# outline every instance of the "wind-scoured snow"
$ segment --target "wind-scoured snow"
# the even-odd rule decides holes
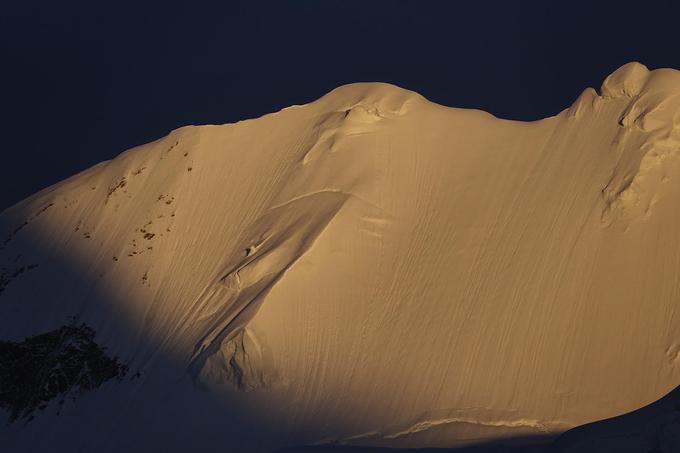
[[[28,423],[10,423],[0,429],[7,451],[271,451],[292,446],[456,447],[516,438],[551,439],[570,428],[633,411],[658,400],[680,383],[680,159],[680,72],[630,63],[606,78],[599,93],[589,88],[560,115],[530,123],[502,120],[483,112],[439,106],[413,92],[380,82],[346,85],[309,104],[234,124],[182,128],[155,142],[131,150],[34,195],[0,214],[0,341],[16,341],[64,326],[73,316],[96,331],[96,341],[129,367],[124,379],[109,381],[59,408],[49,406]]]

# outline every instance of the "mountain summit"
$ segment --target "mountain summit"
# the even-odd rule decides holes
[[[560,115],[529,123],[497,119],[488,113],[439,106],[413,92],[380,82],[343,85],[315,102],[234,124],[184,127],[155,142],[128,151],[38,193],[0,214],[0,338],[14,357],[50,358],[50,370],[35,385],[50,389],[40,406],[27,407],[5,388],[22,416],[0,429],[8,451],[269,451],[296,446],[454,447],[507,441],[546,442],[570,428],[630,412],[660,399],[680,383],[680,120],[680,72],[628,63],[607,78],[599,93],[589,88]],[[586,430],[556,442],[567,451],[619,451],[619,438]],[[665,448],[676,438],[664,405],[659,424],[636,433],[617,427],[646,448]],[[63,333],[82,325],[87,341],[76,356]],[[76,372],[66,373],[51,351],[58,351]],[[13,375],[6,360],[4,376]]]

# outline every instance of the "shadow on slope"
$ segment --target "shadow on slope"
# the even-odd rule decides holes
[[[554,436],[521,436],[517,437],[499,439],[484,442],[471,446],[452,448],[395,448],[373,447],[351,446],[306,446],[285,448],[277,451],[281,453],[445,453],[449,452],[454,453],[542,453],[546,452],[547,444],[556,437]]]
[[[109,294],[102,283],[112,267],[122,264],[111,258],[89,262],[68,251],[75,239],[61,248],[50,242],[50,232],[39,233],[37,228],[19,228],[5,217],[0,220],[0,238],[11,238],[0,245],[0,272],[13,278],[5,279],[0,301],[0,340],[9,344],[20,344],[37,335],[68,329],[75,319],[93,330],[93,340],[128,369],[120,379],[111,379],[86,392],[67,393],[67,399],[60,393],[14,420],[13,413],[0,409],[0,435],[3,451],[95,451],[104,452],[137,451],[205,451],[216,448],[222,451],[244,451],[244,447],[273,451],[282,435],[281,429],[250,411],[238,392],[219,394],[206,392],[196,387],[187,371],[187,362],[167,346],[167,338],[160,339],[148,333],[149,312],[133,316],[123,310],[119,300]],[[49,365],[56,373],[46,373],[46,380],[54,378],[67,363],[52,363],[61,359],[49,356]],[[75,240],[94,241],[96,237],[84,236]],[[31,270],[16,273],[31,266]],[[12,389],[2,388],[1,393]]]
[[[662,398],[649,405],[623,415],[580,426],[572,429],[559,436],[552,445],[551,451],[558,453],[597,452],[599,453],[610,452],[677,453],[680,450],[680,385]]]
[[[617,453],[677,453],[680,449],[680,385],[658,401],[637,410],[618,416],[573,428],[559,436],[535,436],[498,439],[467,447],[449,448],[401,449],[353,446],[305,446],[280,449],[281,453],[432,453]]]

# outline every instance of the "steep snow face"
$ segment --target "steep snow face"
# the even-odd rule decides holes
[[[315,102],[237,124],[181,128],[159,141],[131,150],[41,192],[1,214],[0,339],[16,341],[65,325],[72,316],[96,330],[97,340],[130,368],[122,382],[111,381],[55,411],[49,406],[28,424],[16,423],[1,428],[11,450],[183,451],[198,450],[269,451],[288,445],[336,443],[408,447],[460,445],[514,436],[553,435],[577,425],[627,412],[657,400],[680,382],[680,216],[675,209],[680,198],[680,73],[672,70],[649,71],[635,62],[619,69],[604,82],[600,95],[590,88],[561,115],[531,123],[500,120],[482,112],[441,107],[409,91],[381,83],[342,86]]]

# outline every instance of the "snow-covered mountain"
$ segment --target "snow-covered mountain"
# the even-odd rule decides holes
[[[606,78],[599,93],[587,88],[573,105],[555,117],[529,123],[497,119],[488,113],[439,106],[410,91],[378,82],[342,86],[314,102],[236,124],[184,127],[155,142],[131,150],[38,193],[0,214],[0,334],[7,424],[0,428],[4,451],[274,451],[283,447],[341,445],[400,447],[456,447],[509,439],[547,441],[570,428],[630,412],[659,400],[680,382],[680,72],[630,63]],[[665,402],[642,422],[603,429],[580,428],[560,438],[552,447],[569,451],[680,448],[677,405]],[[36,390],[45,401],[26,400]]]

